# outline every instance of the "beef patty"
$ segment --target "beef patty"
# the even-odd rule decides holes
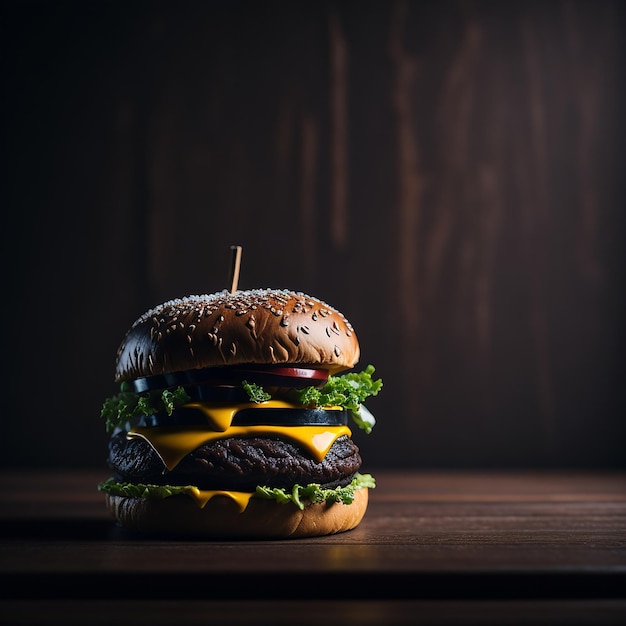
[[[201,446],[186,456],[170,472],[150,443],[141,438],[127,438],[125,430],[113,435],[110,441],[108,463],[117,480],[138,483],[181,485],[193,485],[201,489],[217,489],[247,491],[254,491],[257,485],[290,489],[295,484],[306,485],[313,482],[327,489],[348,485],[362,464],[358,446],[345,434],[337,439],[321,462],[311,458],[299,447],[286,440],[256,437],[223,439]]]

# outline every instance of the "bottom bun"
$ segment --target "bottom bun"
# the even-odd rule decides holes
[[[106,494],[107,507],[114,517],[123,527],[145,533],[191,536],[199,536],[209,538],[258,538],[276,539],[320,536],[338,533],[353,529],[361,522],[368,505],[368,488],[356,489],[353,502],[348,505],[341,503],[323,503],[307,504],[302,511],[293,503],[278,503],[273,500],[251,498],[244,512],[240,512],[235,502],[227,497],[213,497],[202,509],[189,496],[177,495],[162,499],[145,499]]]

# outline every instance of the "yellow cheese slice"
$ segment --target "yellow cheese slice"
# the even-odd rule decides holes
[[[271,400],[261,403],[244,403],[233,405],[224,405],[195,402],[185,404],[183,408],[192,408],[201,411],[205,416],[208,422],[216,431],[223,432],[229,429],[237,412],[247,409],[269,409],[273,408],[288,409],[302,409],[302,406],[278,400]],[[342,408],[337,406],[324,407],[324,410],[342,410]]]
[[[345,434],[351,437],[351,430],[346,426],[278,426],[256,425],[252,426],[230,427],[227,431],[217,432],[208,428],[185,426],[133,427],[128,434],[128,438],[137,437],[145,439],[157,452],[168,469],[172,470],[187,454],[204,444],[228,437],[275,436],[292,440],[306,448],[314,458],[321,462],[337,438]]]
[[[201,490],[195,487],[193,487],[189,494],[196,502],[200,508],[204,508],[207,502],[214,497],[219,496],[227,497],[233,500],[237,505],[239,512],[242,512],[246,509],[250,499],[255,494],[251,492],[245,492],[218,490]]]

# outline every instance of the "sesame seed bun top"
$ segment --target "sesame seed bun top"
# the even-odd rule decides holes
[[[226,290],[208,295],[194,295],[168,301],[146,312],[131,326],[118,350],[115,377],[118,382],[144,377],[202,368],[249,364],[296,364],[326,369],[333,373],[352,368],[359,361],[360,351],[358,340],[350,323],[339,311],[320,300],[300,292],[272,289],[256,289],[230,292]]]

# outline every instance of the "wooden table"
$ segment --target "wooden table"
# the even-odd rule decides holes
[[[551,472],[547,473],[373,472],[378,480],[364,522],[354,531],[329,537],[281,541],[177,541],[140,538],[116,527],[104,509],[103,496],[94,488],[107,474],[90,471],[6,471],[0,472],[0,624],[324,624],[626,624],[626,473]]]

